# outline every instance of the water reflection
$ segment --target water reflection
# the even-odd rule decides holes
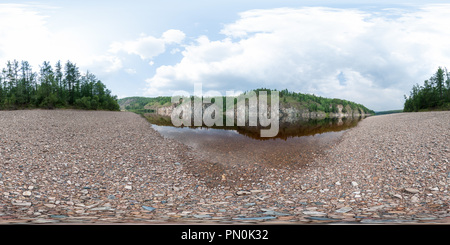
[[[173,127],[170,117],[158,115],[153,113],[145,114],[145,116],[150,123],[157,126],[172,127],[170,128],[166,128],[156,127],[156,129],[164,134],[187,132],[194,130],[193,132],[202,133],[207,133],[211,134],[215,130],[221,130],[230,131],[257,140],[271,140],[282,139],[286,140],[289,138],[307,136],[312,136],[325,133],[342,131],[356,126],[361,119],[361,117],[353,118],[337,118],[315,119],[300,119],[294,122],[281,122],[280,125],[279,131],[276,137],[260,137],[260,132],[263,127],[237,126],[217,127],[219,126],[210,127]],[[226,132],[220,132],[221,136]],[[180,130],[175,130],[177,128]]]
[[[261,179],[274,168],[291,168],[300,169],[314,162],[315,158],[329,149],[339,140],[341,135],[348,129],[354,127],[361,119],[344,119],[306,120],[289,123],[281,123],[278,136],[271,138],[260,138],[260,128],[254,127],[225,127],[219,128],[197,127],[173,127],[169,117],[160,117],[156,115],[146,115],[147,119],[152,123],[152,127],[165,137],[177,140],[196,149],[195,164],[184,165],[193,173],[206,180],[208,184],[235,185],[241,185],[246,181],[250,182]]]

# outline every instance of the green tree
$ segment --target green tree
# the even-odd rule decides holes
[[[33,72],[30,64],[26,61],[22,61],[19,69],[19,62],[15,60],[13,61],[8,61],[5,68],[1,69],[0,78],[0,109],[13,109],[29,107],[44,108],[67,107],[88,109],[119,110],[119,106],[117,102],[117,97],[111,95],[111,91],[107,90],[105,85],[95,77],[95,75],[89,72],[82,76],[75,64],[69,61],[66,64],[63,72],[61,62],[56,62],[55,71],[47,60],[40,67],[39,74]]]
[[[67,84],[68,98],[68,103],[72,105],[75,102],[77,94],[77,83],[79,86],[79,81],[80,75],[78,67],[76,65],[69,61],[65,64],[65,83]]]
[[[441,106],[443,104],[444,100],[443,100],[445,80],[444,76],[444,70],[440,67],[439,67],[435,75],[436,87],[437,96],[436,96],[438,101],[437,102],[437,106]]]
[[[436,109],[441,110],[443,109],[446,110],[450,109],[450,83],[449,74],[446,69],[439,67],[436,72],[430,79],[424,81],[423,86],[419,86],[419,83],[413,86],[409,96],[405,95],[404,112],[411,112],[415,111]]]

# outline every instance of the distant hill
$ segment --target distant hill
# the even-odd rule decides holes
[[[170,106],[171,97],[157,97],[153,98],[147,97],[140,97],[138,96],[134,97],[128,97],[117,100],[121,110],[132,111],[137,113],[144,112],[151,112],[155,110],[156,108],[164,106]]]
[[[335,98],[327,98],[310,94],[306,94],[294,92],[291,92],[286,89],[280,91],[280,102],[281,106],[292,107],[305,110],[306,109],[312,112],[337,113],[347,113],[351,112],[360,111],[366,114],[374,115],[375,112],[361,104],[346,100]]]
[[[321,117],[337,117],[337,114],[344,115],[354,114],[375,115],[374,111],[369,109],[363,105],[351,101],[334,98],[326,98],[314,95],[294,92],[291,92],[286,89],[279,91],[280,99],[280,108],[284,113],[286,108],[292,108],[294,112],[297,116],[312,113]],[[171,106],[171,97],[165,96],[167,97],[157,97],[153,98],[143,97],[131,97],[123,98],[118,100],[121,110],[132,111],[138,113],[144,113],[158,111],[159,108],[166,108]],[[258,93],[260,91],[268,91],[268,95],[270,93],[270,89],[261,88],[261,89],[252,90]]]

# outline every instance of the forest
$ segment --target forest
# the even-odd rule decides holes
[[[432,110],[450,110],[450,74],[448,73],[446,68],[439,67],[436,72],[427,81],[426,79],[421,87],[419,84],[414,85],[411,91],[409,97],[405,95],[404,112],[414,112]]]
[[[87,110],[111,110],[116,111],[120,110],[116,96],[111,95],[111,91],[93,74],[88,71],[82,74],[76,65],[69,60],[63,66],[59,60],[53,68],[50,62],[44,61],[40,67],[38,72],[33,71],[31,65],[26,61],[20,61],[15,60],[6,62],[6,67],[1,70],[0,79],[0,109],[5,110],[36,108],[50,109],[59,108],[84,109]]]
[[[343,105],[342,113],[347,113],[346,108],[349,107],[353,110],[361,110],[367,114],[374,114],[375,112],[361,104],[346,100],[335,98],[327,98],[319,96],[312,94],[307,94],[290,91],[286,89],[280,91],[280,102],[285,103],[292,103],[290,104],[298,103],[303,104],[310,112],[317,111],[322,111],[326,113],[337,113],[338,111],[337,105]]]
[[[360,104],[346,100],[334,98],[327,98],[310,94],[306,94],[289,91],[286,89],[279,91],[280,103],[287,107],[294,106],[300,109],[306,109],[312,112],[322,111],[326,113],[338,113],[338,104],[343,106],[342,113],[347,113],[346,108],[350,108],[352,111],[361,110],[367,114],[375,114],[375,112]],[[171,97],[165,96],[162,96],[153,98],[141,97],[130,97],[119,99],[119,103],[122,107],[122,109],[138,113],[148,113],[159,107],[171,105]],[[258,95],[260,91],[266,91],[268,96],[268,101],[270,104],[270,97],[271,89],[262,88],[252,90]],[[223,99],[223,111],[226,111],[225,96]],[[251,91],[247,91],[243,93],[246,94]],[[236,98],[234,102],[236,105]],[[277,91],[275,88],[273,91]]]

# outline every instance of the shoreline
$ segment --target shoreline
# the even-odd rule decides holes
[[[176,223],[252,224],[257,223],[271,224],[352,223],[358,224],[401,223],[446,223],[450,222],[448,189],[450,150],[445,143],[450,136],[448,125],[450,112],[403,113],[368,117],[361,121],[358,126],[344,132],[339,142],[304,168],[264,168],[266,175],[255,178],[250,171],[243,177],[251,180],[239,186],[227,186],[222,178],[223,166],[212,164],[203,159],[190,148],[174,140],[165,139],[142,117],[134,113],[122,112],[55,110],[32,110],[24,111],[1,112],[0,147],[0,161],[7,163],[0,166],[0,193],[2,197],[0,204],[0,224],[22,223],[29,224],[88,224],[121,223],[167,224]],[[207,170],[216,169],[216,173],[209,176]]]

